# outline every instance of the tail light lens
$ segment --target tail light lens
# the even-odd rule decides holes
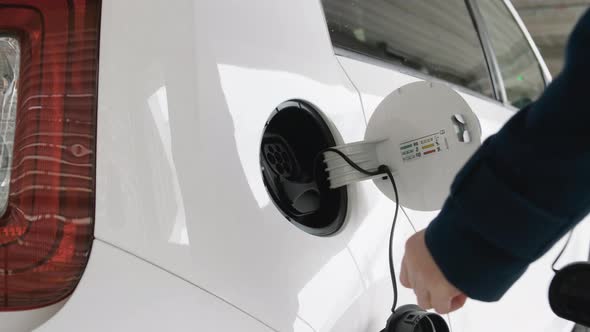
[[[87,262],[93,239],[94,209],[96,107],[100,0],[0,0],[0,296],[0,310],[21,310],[45,306],[57,302],[69,295],[78,283]]]
[[[18,41],[16,38],[0,36],[0,216],[5,214],[8,204],[11,167],[12,161],[17,99],[17,89],[16,84],[19,80],[20,58],[21,55]]]

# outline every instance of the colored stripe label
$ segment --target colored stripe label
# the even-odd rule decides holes
[[[435,155],[449,149],[448,148],[448,144],[445,144],[446,140],[446,134],[444,129],[439,132],[415,139],[400,144],[400,151],[403,161],[406,162],[417,160],[425,157],[426,156]]]

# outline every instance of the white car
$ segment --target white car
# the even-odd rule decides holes
[[[385,325],[392,300],[387,258],[388,238],[394,206],[370,181],[331,191],[313,176],[313,158],[324,147],[362,140],[368,119],[384,97],[405,84],[422,80],[444,82],[459,92],[480,119],[484,139],[498,130],[517,110],[538,97],[550,79],[547,68],[509,1],[466,0],[429,1],[383,0],[50,0],[0,0],[0,138],[0,213],[0,329],[7,331],[380,331]],[[546,294],[558,245],[530,269],[500,302],[491,304],[469,301],[464,308],[445,317],[453,331],[571,331],[573,324],[557,318],[549,308]],[[436,214],[405,209],[398,222],[393,252],[398,269],[406,240],[415,230],[425,228]],[[560,264],[587,259],[590,234],[589,225],[579,225]],[[415,303],[414,292],[400,288],[398,305]]]

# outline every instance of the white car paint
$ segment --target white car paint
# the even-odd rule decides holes
[[[549,306],[547,298],[547,290],[552,277],[551,264],[564,244],[560,243],[535,263],[530,268],[510,291],[496,304],[487,304],[471,301],[462,309],[451,315],[453,331],[476,331],[480,332],[511,331],[571,331],[573,325],[555,316]],[[397,67],[374,61],[365,61],[339,56],[339,60],[361,94],[366,116],[369,118],[384,98],[401,86],[419,80]],[[514,114],[512,109],[488,98],[471,93],[466,93],[464,89],[456,88],[478,116],[482,129],[482,139],[485,139],[500,129],[505,122]],[[588,222],[579,225],[576,234],[578,250],[568,250],[570,256],[564,260],[574,261],[586,260],[588,253],[588,240],[590,236]],[[436,212],[415,211],[405,207],[405,211],[414,225],[419,229],[426,228],[429,222],[436,216]],[[492,315],[502,319],[489,319]],[[533,314],[536,319],[530,319]]]
[[[226,0],[125,1],[103,0],[98,113],[97,189],[95,243],[83,280],[68,301],[40,314],[47,322],[19,326],[26,330],[41,324],[38,331],[231,331],[377,331],[384,327],[392,297],[387,264],[387,238],[394,207],[370,182],[349,187],[349,214],[344,228],[334,236],[322,238],[309,235],[289,223],[273,205],[263,185],[258,156],[264,124],[275,107],[289,99],[304,99],[320,109],[340,144],[362,140],[367,119],[383,97],[404,84],[419,80],[401,70],[334,53],[319,0],[270,0],[248,1]],[[499,304],[472,303],[449,318],[454,331],[567,331],[572,325],[555,317],[549,310],[545,294],[550,276],[549,262],[556,250],[531,267],[530,271]],[[459,90],[483,123],[484,138],[496,132],[513,113],[508,106]],[[407,210],[398,221],[393,253],[398,272],[405,241],[416,229],[425,228],[436,214]],[[581,227],[563,261],[584,260],[588,252],[588,227]],[[415,302],[412,291],[400,288],[399,305]],[[13,313],[0,314],[0,323],[9,320]]]
[[[146,332],[175,331],[273,331],[271,329],[240,310],[197,287],[128,253],[124,253],[110,245],[97,240],[93,246],[93,253],[88,265],[85,277],[63,308],[64,314],[59,313],[36,331],[42,332],[63,331],[142,331]]]
[[[344,316],[350,304],[365,291],[364,285],[348,243],[362,223],[362,215],[349,219],[347,227],[337,236],[322,239],[307,234],[289,224],[271,202],[263,185],[259,164],[259,150],[263,128],[272,111],[283,101],[295,98],[304,99],[321,109],[342,141],[360,140],[364,134],[364,119],[358,96],[333,55],[319,2],[280,2],[268,0],[254,4],[231,1],[180,1],[171,6],[166,2],[152,2],[148,7],[132,2],[108,1],[103,2],[98,135],[98,154],[110,157],[98,160],[96,237],[135,254],[194,283],[246,311],[277,330],[286,331],[300,329],[301,323],[316,330],[329,329],[343,319],[351,323],[361,322],[367,315],[360,311]],[[298,25],[297,29],[267,29],[272,26]],[[294,17],[291,12],[310,12],[303,17]],[[351,194],[351,207],[360,199]],[[130,16],[136,24],[127,25]],[[153,24],[156,18],[165,24]]]

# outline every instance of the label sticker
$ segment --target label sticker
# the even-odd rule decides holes
[[[407,162],[415,160],[439,153],[449,149],[448,142],[445,135],[445,130],[438,131],[439,132],[409,141],[400,144],[400,149],[403,161]]]

